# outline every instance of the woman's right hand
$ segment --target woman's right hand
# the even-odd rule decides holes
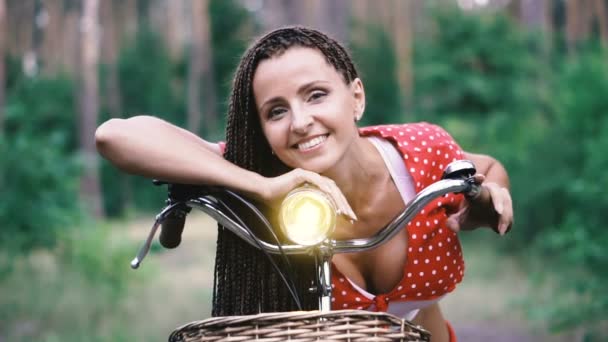
[[[348,219],[354,221],[358,219],[350,206],[344,195],[333,180],[329,178],[313,172],[298,168],[279,176],[270,178],[265,178],[265,184],[261,185],[262,192],[261,196],[264,201],[271,203],[280,201],[292,190],[305,183],[309,183],[324,192],[333,201],[339,215],[343,215]]]

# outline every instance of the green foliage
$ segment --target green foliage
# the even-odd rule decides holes
[[[127,116],[146,114],[158,116],[172,123],[184,127],[186,122],[187,84],[187,53],[182,60],[172,61],[158,33],[148,30],[141,30],[132,42],[121,50],[118,65],[119,79],[123,110]],[[215,84],[202,86],[215,86],[218,99],[218,112],[223,123],[233,73],[245,48],[245,42],[250,37],[244,37],[244,29],[254,24],[247,11],[234,1],[225,1],[215,0],[210,2],[210,12]],[[110,216],[118,216],[132,209],[155,210],[163,205],[166,194],[164,188],[151,186],[151,180],[140,177],[126,175],[119,171],[104,160],[101,164],[101,174],[104,194],[103,198],[106,211]],[[216,128],[204,132],[205,138],[211,140],[223,139],[223,133]],[[123,113],[106,113],[100,118],[102,122],[113,116],[120,117]]]
[[[141,114],[152,114],[168,120],[182,126],[185,122],[185,93],[183,80],[184,76],[183,72],[172,62],[165,46],[157,33],[147,30],[141,30],[133,41],[121,50],[118,63],[118,69],[123,111],[129,116]],[[111,113],[115,116],[120,116],[121,113]]]
[[[62,237],[62,242],[56,248],[14,257],[0,251],[0,260],[10,259],[15,269],[8,277],[0,278],[0,284],[4,295],[0,297],[0,329],[3,333],[3,338],[13,341],[121,341],[138,340],[126,322],[131,321],[129,302],[124,299],[133,282],[137,280],[141,282],[148,273],[144,270],[137,272],[130,271],[127,263],[135,247],[123,242],[124,237],[111,237],[106,227],[90,225],[87,229],[79,229],[77,234],[67,234]],[[151,336],[139,336],[140,340],[149,340]]]
[[[520,135],[529,132],[520,128],[527,127],[542,107],[540,103],[543,99],[541,95],[542,83],[537,62],[540,57],[537,47],[539,43],[530,39],[502,14],[477,15],[464,13],[456,8],[443,6],[433,10],[433,30],[426,34],[417,36],[414,49],[415,103],[417,118],[443,124],[459,141],[465,148],[472,148],[477,151],[491,151],[503,160],[513,158],[513,148],[499,151],[495,150],[496,145],[507,146],[499,142],[506,140],[519,144],[530,139]]]
[[[366,95],[366,105],[365,114],[362,119],[362,125],[371,125],[384,124],[388,122],[403,122],[402,107],[397,76],[397,60],[391,40],[387,33],[379,26],[356,23],[353,26],[365,36],[365,44],[352,42],[353,58],[364,83]]]
[[[49,78],[26,78],[14,70],[8,70],[12,77],[7,96],[6,117],[6,134],[0,137],[0,218],[0,224],[3,230],[0,240],[0,248],[13,252],[24,252],[37,247],[51,247],[57,240],[58,233],[73,225],[79,216],[78,183],[80,172],[78,164],[73,154],[76,145],[74,103],[72,95],[72,82],[65,77]]]
[[[30,78],[19,75],[14,71],[9,71],[9,74],[14,74],[11,86],[7,90],[7,102],[5,122],[5,130],[9,138],[15,138],[19,136],[32,136],[42,140],[49,139],[47,143],[51,143],[64,152],[74,151],[77,146],[77,124],[73,92],[74,86],[72,81],[67,76],[61,75],[51,78],[44,77]]]
[[[608,185],[608,159],[605,152],[608,148],[608,77],[607,52],[581,48],[577,56],[565,56],[562,49],[546,50],[539,41],[529,37],[505,17],[499,14],[464,14],[454,9],[442,7],[434,10],[434,26],[431,35],[418,35],[415,47],[415,99],[418,118],[443,124],[467,150],[491,154],[503,162],[509,171],[515,208],[515,226],[505,245],[513,253],[526,255],[525,263],[531,273],[550,285],[546,293],[538,288],[530,295],[530,312],[545,320],[556,330],[583,327],[591,333],[608,315],[608,303],[604,288],[608,281],[608,258],[605,250],[608,234],[604,228],[608,223],[604,211],[608,206],[608,198],[603,191]],[[586,42],[580,46],[594,46]],[[535,260],[542,260],[539,268]]]
[[[608,66],[605,62],[606,51],[582,51],[577,58],[564,61],[553,86],[555,114],[556,120],[546,139],[535,144],[530,151],[536,166],[529,170],[526,186],[534,184],[530,196],[521,199],[522,203],[518,208],[521,225],[532,228],[528,232],[536,249],[544,255],[551,256],[551,264],[560,265],[563,275],[558,288],[562,295],[561,299],[548,308],[546,314],[551,318],[555,328],[564,328],[593,323],[608,317],[608,299],[605,295],[605,286],[608,282],[608,254],[604,251],[608,240],[608,233],[604,228],[608,223],[604,210],[608,207],[608,198],[604,191],[608,186],[608,157],[605,152],[608,148],[608,101],[602,94],[608,93]]]
[[[209,11],[211,23],[211,38],[213,49],[213,65],[215,76],[215,85],[218,96],[218,106],[217,111],[220,116],[220,127],[224,127],[225,117],[223,114],[227,112],[229,95],[232,85],[232,79],[237,66],[250,38],[245,35],[245,29],[250,28],[255,28],[255,23],[248,12],[234,0],[212,0],[209,4]],[[211,131],[207,131],[205,136],[211,138],[224,139],[223,134],[223,130],[218,129]]]

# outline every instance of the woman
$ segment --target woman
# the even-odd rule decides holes
[[[455,336],[443,317],[438,303],[463,277],[464,263],[455,231],[489,226],[502,235],[510,229],[513,215],[506,170],[492,157],[463,152],[449,135],[439,127],[425,123],[356,128],[366,108],[364,87],[348,54],[341,45],[321,32],[301,27],[289,27],[273,31],[257,40],[244,55],[235,76],[228,115],[226,143],[211,143],[161,120],[147,116],[111,120],[98,127],[96,138],[99,153],[126,172],[187,184],[211,184],[228,187],[266,204],[281,200],[288,192],[304,183],[310,183],[327,193],[335,203],[340,215],[335,238],[359,238],[372,236],[402,211],[413,195],[438,179],[447,164],[454,159],[471,159],[479,172],[475,179],[482,185],[481,195],[473,200],[454,195],[433,202],[392,240],[378,248],[364,253],[335,255],[333,261],[334,309],[357,308],[388,311],[407,318],[429,330],[435,341],[455,341]],[[247,314],[262,311],[282,311],[295,309],[289,294],[269,266],[264,256],[224,230],[220,228],[217,250],[213,315]],[[299,292],[304,298],[304,309],[314,309],[318,303],[307,291],[312,275],[305,272],[304,261],[294,260],[297,266]]]

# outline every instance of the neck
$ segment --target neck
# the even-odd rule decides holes
[[[378,186],[384,184],[390,176],[382,158],[375,146],[365,138],[361,137],[357,137],[341,161],[323,174],[332,179],[340,189],[348,201],[351,207],[356,213],[368,203],[368,199],[377,191]]]

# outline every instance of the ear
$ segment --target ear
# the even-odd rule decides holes
[[[360,78],[357,78],[352,81],[350,86],[354,101],[354,109],[353,113],[355,122],[360,121],[364,113],[365,107],[365,93],[363,84]]]

